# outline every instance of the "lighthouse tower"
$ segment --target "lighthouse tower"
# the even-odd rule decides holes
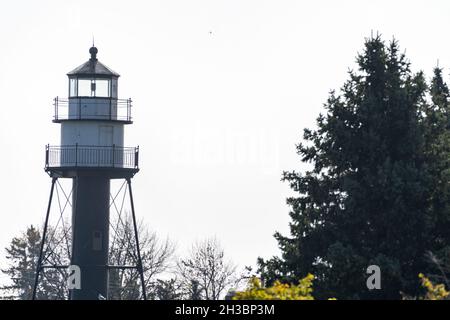
[[[78,287],[70,289],[70,299],[77,300],[108,299],[108,270],[117,266],[108,266],[110,213],[110,179],[125,179],[128,185],[134,228],[138,260],[135,267],[139,271],[144,299],[145,295],[142,267],[131,186],[131,179],[138,171],[138,147],[124,147],[124,133],[125,125],[132,124],[131,111],[131,99],[118,99],[118,80],[120,75],[104,65],[97,58],[98,49],[94,46],[89,49],[90,60],[68,73],[68,98],[55,98],[54,103],[55,108],[54,123],[60,124],[61,142],[59,146],[46,146],[45,159],[45,170],[52,179],[49,203],[46,218],[40,256],[38,263],[33,298],[35,298],[40,272],[45,266],[43,259],[43,251],[46,239],[48,220],[55,182],[61,178],[72,179],[72,241],[70,266],[52,266],[58,268],[71,267],[71,270],[79,270]]]

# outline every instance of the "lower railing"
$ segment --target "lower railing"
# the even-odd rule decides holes
[[[138,169],[138,163],[139,147],[121,147],[113,145],[114,146],[89,146],[75,144],[77,145],[52,146],[46,145],[45,162],[46,168],[59,167],[102,167],[123,168]]]

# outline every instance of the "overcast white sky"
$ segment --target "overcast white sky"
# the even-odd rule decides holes
[[[177,1],[173,0],[145,1],[26,1],[17,0],[0,3],[0,141],[2,177],[0,187],[0,248],[4,248],[12,238],[31,224],[40,224],[44,219],[51,179],[43,172],[45,143],[59,144],[59,125],[51,122],[53,114],[52,99],[56,96],[67,96],[67,72],[89,59],[88,51],[94,34],[99,60],[122,75],[119,82],[119,97],[134,99],[134,124],[126,127],[126,146],[140,145],[140,172],[133,181],[137,215],[162,237],[168,236],[177,243],[180,255],[195,241],[217,235],[229,257],[242,266],[253,265],[258,256],[269,257],[278,253],[277,244],[272,236],[275,231],[288,232],[289,212],[284,200],[292,192],[280,181],[281,171],[303,168],[295,151],[304,127],[312,127],[331,89],[338,89],[347,77],[348,68],[354,67],[355,56],[372,30],[381,32],[386,40],[396,37],[412,62],[413,70],[423,69],[429,78],[437,59],[448,76],[450,64],[450,1],[343,1],[231,0]]]

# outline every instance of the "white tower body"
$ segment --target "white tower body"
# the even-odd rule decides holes
[[[79,147],[86,146],[107,146],[111,147],[114,145],[120,147],[124,146],[124,129],[123,124],[103,122],[101,121],[79,121],[77,122],[70,122],[62,123],[61,128],[61,145],[79,145]]]

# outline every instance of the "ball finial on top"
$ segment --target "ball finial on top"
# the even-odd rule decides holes
[[[91,60],[97,60],[96,56],[98,52],[98,49],[94,46],[93,46],[89,49],[89,53],[91,54]]]

